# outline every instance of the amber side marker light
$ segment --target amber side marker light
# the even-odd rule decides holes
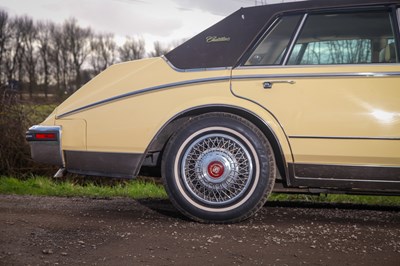
[[[55,133],[35,133],[35,138],[38,140],[56,140],[57,138],[57,134]]]

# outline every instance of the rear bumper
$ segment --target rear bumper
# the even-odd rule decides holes
[[[31,156],[33,160],[39,162],[59,166],[64,166],[64,160],[61,148],[61,126],[45,126],[35,125],[30,128],[26,133],[26,140],[29,142],[31,150]]]

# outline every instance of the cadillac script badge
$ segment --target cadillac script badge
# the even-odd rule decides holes
[[[230,37],[222,36],[218,37],[220,36],[208,36],[206,37],[206,41],[207,43],[220,42],[229,42],[231,38]]]

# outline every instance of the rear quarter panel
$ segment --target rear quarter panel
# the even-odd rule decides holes
[[[135,64],[127,64],[111,69],[111,73],[104,73],[81,89],[57,109],[58,118],[55,123],[62,126],[65,132],[65,139],[62,143],[63,149],[123,153],[144,153],[152,140],[166,123],[181,113],[194,108],[215,105],[229,106],[244,109],[251,113],[255,114],[271,128],[279,140],[287,162],[292,162],[290,148],[287,143],[287,139],[280,126],[268,112],[256,104],[233,96],[230,90],[230,80],[231,70],[227,69],[189,72],[180,72],[170,67],[162,58],[152,59],[147,63],[139,62],[139,70]],[[93,107],[65,115],[66,113],[99,101],[127,93],[185,81],[195,81],[194,83],[181,86],[173,86],[146,92],[97,105]]]

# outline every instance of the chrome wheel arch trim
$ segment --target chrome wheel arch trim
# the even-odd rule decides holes
[[[240,116],[248,120],[254,124],[266,135],[266,132],[251,120],[247,116],[251,117],[256,120],[266,128],[264,129],[269,131],[276,144],[277,151],[276,152],[279,156],[284,172],[282,177],[285,181],[289,182],[289,175],[288,162],[286,161],[282,147],[281,140],[277,136],[275,132],[269,124],[257,114],[245,108],[237,106],[225,104],[211,104],[207,105],[203,105],[190,108],[182,111],[176,114],[167,121],[164,124],[153,137],[144,153],[143,161],[150,149],[167,126],[176,120],[187,115],[191,116],[191,112],[195,116],[209,112],[225,112],[235,114]],[[285,132],[283,130],[287,144],[290,149],[291,156],[293,161],[293,156],[292,149],[289,142],[288,138]],[[279,123],[273,115],[273,117],[281,129],[283,129]],[[269,114],[271,113],[267,110],[266,110]],[[242,115],[246,113],[246,116]]]

